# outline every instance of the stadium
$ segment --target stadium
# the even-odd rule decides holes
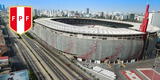
[[[98,19],[78,18],[42,18],[34,20],[34,25],[31,31],[30,31],[34,37],[38,38],[41,42],[42,43],[46,44],[47,47],[51,47],[55,49],[63,52],[67,54],[71,54],[75,56],[76,58],[80,58],[86,60],[96,60],[103,61],[107,59],[111,61],[115,61],[117,59],[125,60],[138,59],[145,51],[145,54],[150,54],[153,52],[155,44],[156,44],[156,39],[158,28],[154,26],[150,25],[148,25],[147,31],[147,39],[144,39],[144,35],[146,35],[144,32],[139,31],[140,23],[134,23],[130,22],[118,21],[103,19]],[[147,41],[147,46],[146,44]]]

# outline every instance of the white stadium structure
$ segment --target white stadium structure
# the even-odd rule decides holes
[[[34,20],[34,25],[31,31],[32,35],[38,39],[48,47],[61,51],[65,53],[74,55],[75,57],[87,60],[98,60],[103,61],[107,59],[113,61],[117,59],[125,60],[138,59],[145,51],[145,54],[151,54],[153,51],[155,47],[157,36],[157,31],[160,29],[155,26],[149,24],[147,29],[147,39],[144,39],[144,35],[146,35],[144,32],[139,31],[140,25],[140,23],[127,22],[110,20],[103,19],[99,19],[69,18],[42,18]]]

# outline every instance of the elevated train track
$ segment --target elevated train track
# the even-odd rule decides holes
[[[37,66],[34,62],[34,60],[33,60],[25,49],[23,45],[21,43],[17,43],[17,48],[19,48],[20,51],[25,59],[27,63],[29,68],[32,69],[36,76],[38,80],[46,80],[44,74],[43,76],[42,72],[40,72]],[[18,47],[18,46],[19,46],[20,47]]]
[[[72,64],[67,62],[63,60],[62,60],[60,55],[57,55],[57,53],[52,53],[48,51],[42,46],[38,43],[36,41],[32,40],[29,38],[25,36],[22,37],[28,42],[28,43],[38,54],[46,63],[51,69],[53,72],[57,73],[56,76],[61,80],[71,80],[75,79],[78,80],[76,79],[81,80],[90,80],[93,78],[87,75],[89,74],[87,74],[83,73],[82,75],[81,71],[79,71],[74,68],[72,67],[74,66],[68,66]]]
[[[19,36],[19,40],[18,37],[18,36],[11,32],[10,34],[15,37],[14,39],[16,48],[17,48],[19,55],[20,53],[22,58],[22,55],[27,64],[29,69],[31,69],[35,74],[38,80],[76,80],[93,80],[93,78],[87,74],[82,71],[77,71],[80,70],[82,69],[79,69],[71,67],[68,66],[68,62],[66,62],[61,59],[58,58],[61,56],[57,55],[54,55],[58,53],[55,53],[53,54],[47,50],[37,42],[24,35],[23,36]],[[84,73],[81,73],[82,72]]]
[[[14,42],[14,45],[17,50],[17,54],[21,55],[18,57],[21,57],[23,61],[24,60],[26,62],[27,68],[34,72],[38,80],[46,80],[46,79],[50,80],[51,79],[45,77],[49,77],[48,76],[45,70],[41,70],[40,67],[42,68],[40,63],[38,63],[38,60],[37,62],[35,56],[33,59],[33,55],[31,58],[30,51],[27,47],[23,42],[22,40],[18,39],[18,36],[13,33],[14,32],[8,31],[8,34],[11,39],[12,37],[11,41]]]

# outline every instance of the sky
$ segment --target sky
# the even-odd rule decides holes
[[[88,9],[89,7],[90,11],[96,11],[113,12],[130,12],[141,13],[145,11],[146,4],[149,3],[150,5],[150,11],[160,11],[160,0],[0,0],[0,4],[3,4],[7,6],[14,6],[19,5],[28,6],[32,6],[33,8],[40,9],[53,9],[68,10],[72,10],[83,11],[81,10],[85,11],[87,7]]]

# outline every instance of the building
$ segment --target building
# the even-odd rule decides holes
[[[135,20],[139,22],[142,22],[144,17],[145,16],[138,15],[136,17],[135,15]]]
[[[5,5],[4,4],[0,4],[0,11],[1,11],[4,10],[2,11],[6,10]]]
[[[89,8],[86,9],[86,14],[87,14],[91,13],[89,12]]]
[[[39,10],[35,9],[34,8],[33,15],[34,16],[40,16],[40,14]]]
[[[5,5],[3,3],[2,8],[2,10],[5,10]]]
[[[2,10],[2,7],[0,3],[0,10]]]
[[[160,12],[150,12],[149,16],[150,20],[149,19],[149,24],[160,27],[160,21],[159,23],[160,19]]]
[[[134,21],[135,19],[135,14],[129,14],[128,17],[129,22],[130,21]]]
[[[127,20],[127,15],[120,15],[120,20]]]
[[[103,61],[107,59],[111,61],[113,61],[117,59],[126,60],[137,59],[140,57],[144,50],[144,34],[146,33],[138,31],[140,26],[140,23],[135,23],[118,21],[99,19],[92,19],[72,18],[53,18],[55,19],[47,18],[41,18],[43,19],[39,19],[35,20],[35,22],[34,26],[31,31],[31,34],[42,43],[49,48],[53,48],[62,52],[74,55],[75,57],[80,58],[86,60],[98,60]],[[148,44],[147,48],[151,48],[145,52],[152,54],[156,39],[154,36],[158,33],[155,33],[160,29],[156,27],[150,25],[147,29],[148,34],[150,35],[148,39]]]

